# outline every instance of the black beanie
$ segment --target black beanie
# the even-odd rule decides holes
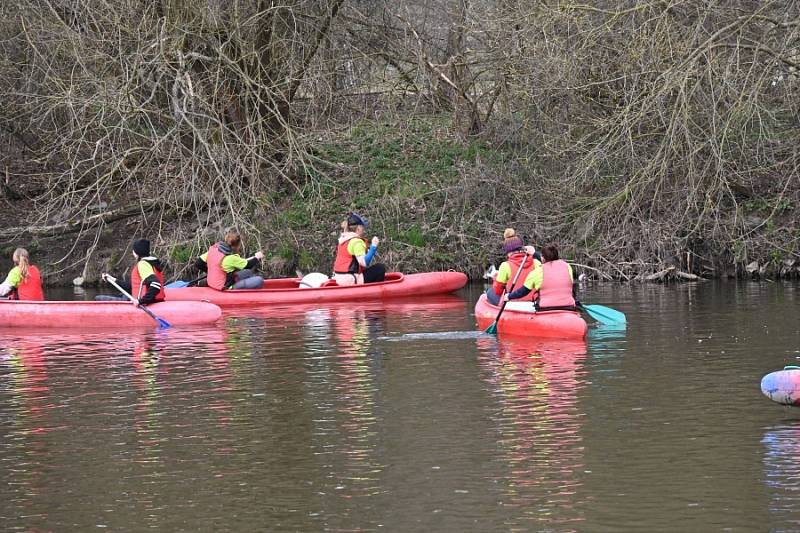
[[[145,239],[140,239],[135,241],[133,245],[133,250],[136,255],[140,258],[142,258],[150,256],[150,242]]]

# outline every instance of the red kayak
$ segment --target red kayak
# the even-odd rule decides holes
[[[0,301],[0,327],[29,328],[81,328],[104,327],[124,328],[157,326],[156,322],[144,311],[127,302],[85,301]],[[221,317],[221,310],[218,306],[205,302],[196,302],[166,301],[147,306],[149,310],[172,325],[208,324],[216,322]]]
[[[463,287],[467,282],[467,276],[459,272],[431,272],[405,275],[401,273],[386,273],[386,281],[366,284],[346,286],[328,285],[316,288],[300,288],[301,278],[282,278],[265,280],[264,288],[220,291],[206,287],[166,288],[167,301],[187,300],[192,301],[207,301],[223,307],[270,304],[275,305],[316,304],[416,297],[450,293]]]
[[[532,302],[512,302],[508,303],[497,325],[497,333],[519,336],[573,339],[581,339],[586,336],[588,327],[585,321],[578,312],[570,311],[552,311],[534,312]],[[474,312],[480,329],[485,329],[492,325],[501,307],[492,305],[483,293],[476,304]]]

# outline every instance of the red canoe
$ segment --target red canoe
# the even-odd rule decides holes
[[[467,282],[467,276],[459,272],[431,272],[405,275],[401,273],[386,273],[386,281],[352,286],[327,286],[316,288],[299,288],[300,278],[266,279],[263,289],[218,291],[207,287],[166,288],[166,297],[168,301],[186,300],[197,301],[207,301],[223,307],[270,304],[275,305],[311,304],[407,298],[449,293],[462,288]]]
[[[588,328],[585,321],[578,312],[568,311],[554,311],[534,312],[531,302],[512,302],[508,303],[497,325],[498,333],[520,336],[574,339],[581,339],[586,336]],[[485,293],[479,299],[475,307],[475,314],[479,329],[486,329],[493,323],[500,309],[488,302]]]
[[[84,301],[0,301],[0,327],[29,328],[73,328],[110,327],[121,328],[157,326],[156,322],[145,312],[126,302]],[[165,301],[148,306],[149,311],[173,325],[209,324],[219,320],[222,311],[218,306],[204,302],[178,302]]]

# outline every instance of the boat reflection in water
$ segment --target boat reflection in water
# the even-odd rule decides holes
[[[766,488],[769,494],[769,503],[770,523],[774,530],[793,531],[800,529],[800,463],[797,458],[800,453],[800,419],[768,428],[762,440],[765,447],[763,463],[764,467]]]
[[[585,502],[579,493],[585,475],[584,446],[581,431],[583,413],[578,404],[578,396],[587,379],[584,365],[587,353],[585,340],[551,340],[502,336],[498,339],[480,337],[477,341],[481,356],[481,364],[499,407],[493,416],[498,435],[498,454],[507,465],[507,477],[496,481],[504,489],[500,500],[509,513],[506,524],[510,528],[574,528],[582,519],[581,505]]]
[[[17,518],[20,529],[47,529],[55,523],[66,523],[77,514],[88,513],[102,505],[116,508],[120,525],[130,519],[114,491],[91,492],[92,498],[79,497],[81,488],[117,486],[131,481],[154,488],[168,482],[164,470],[176,471],[175,464],[168,467],[164,459],[174,448],[194,441],[197,435],[223,434],[231,415],[231,396],[220,391],[231,390],[231,374],[223,328],[177,328],[155,333],[151,329],[138,331],[95,330],[84,334],[53,329],[0,334],[0,374],[6,375],[0,395],[4,400],[3,415],[10,418],[0,459],[12,460],[17,467],[8,470],[0,496],[11,508],[24,511]],[[140,502],[143,521],[162,504],[146,497]],[[68,503],[53,506],[56,501]]]

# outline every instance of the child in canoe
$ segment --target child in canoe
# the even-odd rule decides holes
[[[254,289],[263,288],[264,280],[262,276],[256,275],[253,271],[259,264],[264,254],[260,251],[256,252],[254,256],[246,259],[240,256],[241,246],[241,236],[236,229],[227,229],[223,241],[214,244],[209,249],[195,264],[199,269],[207,271],[207,282],[209,287],[219,290]]]
[[[151,255],[150,241],[146,239],[139,239],[133,243],[133,254],[135,263],[131,270],[130,283],[120,280],[118,284],[122,290],[128,291],[141,305],[151,304],[165,300],[163,268],[159,259]],[[123,295],[97,295],[94,300],[105,301],[128,301],[127,297]]]
[[[540,264],[541,257],[535,250],[533,246],[526,246],[513,228],[506,228],[504,232],[503,250],[506,255],[506,260],[500,266],[491,287],[486,292],[488,301],[494,305],[499,305],[503,292],[509,293],[521,286],[529,273]],[[522,270],[514,286],[513,281],[520,267]]]
[[[133,243],[133,254],[136,262],[131,272],[131,293],[142,305],[165,301],[164,280],[161,263],[159,259],[151,255],[149,241],[145,239],[139,239]]]
[[[369,247],[364,236],[368,221],[356,213],[350,213],[347,218],[342,224],[342,232],[339,237],[333,268],[334,274],[333,278],[338,285],[352,285],[385,281],[385,266],[380,263],[372,264],[379,242],[378,236],[374,236]]]
[[[43,292],[40,273],[37,267],[31,263],[28,251],[23,248],[17,248],[13,253],[12,258],[15,266],[9,272],[5,280],[0,286],[0,298],[7,298],[17,300],[40,301],[44,300]]]

